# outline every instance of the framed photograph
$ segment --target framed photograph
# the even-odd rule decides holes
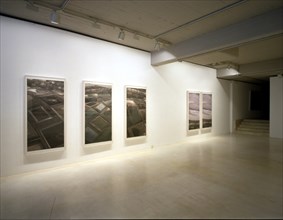
[[[202,93],[202,128],[208,128],[212,127],[212,94],[210,93]]]
[[[130,138],[146,136],[146,88],[142,87],[126,87],[126,138]]]
[[[187,123],[188,129],[189,131],[194,130],[200,129],[200,93],[187,91]]]
[[[39,152],[44,150],[59,149],[64,149],[65,145],[65,125],[64,121],[65,113],[65,87],[65,80],[56,78],[38,77],[26,76],[25,81],[25,104],[26,108],[25,115],[26,127],[25,138],[26,152]]]
[[[83,83],[84,101],[83,106],[84,112],[83,116],[84,128],[84,145],[90,146],[94,144],[112,141],[112,86],[108,84],[103,84],[92,82],[85,81]]]

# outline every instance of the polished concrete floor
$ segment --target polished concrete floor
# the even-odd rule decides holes
[[[186,143],[150,149],[124,155],[59,168],[45,171],[9,177],[1,179],[1,218],[50,219],[121,218],[219,218],[282,218],[282,139],[272,139],[265,137],[259,137],[240,135],[228,135],[205,138],[193,138]]]

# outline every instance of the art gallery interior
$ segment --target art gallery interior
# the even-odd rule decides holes
[[[39,219],[158,218],[242,218],[246,219],[269,218],[283,218],[283,152],[283,0],[177,0],[155,1],[133,0],[102,1],[72,0],[0,0],[1,98],[0,114],[1,118],[1,219]]]

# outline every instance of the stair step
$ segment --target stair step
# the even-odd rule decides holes
[[[249,120],[246,119],[241,122],[243,123],[249,123],[264,124],[269,124],[269,121],[265,120],[255,120],[247,119]]]
[[[259,124],[253,123],[241,123],[241,126],[252,126],[265,127],[269,127],[269,124],[263,124],[257,123]]]
[[[266,133],[256,132],[246,132],[245,130],[245,132],[237,130],[235,133],[238,134],[255,135],[256,136],[269,136],[269,133],[268,133],[264,132]]]
[[[244,119],[239,126],[235,133],[240,134],[254,135],[261,136],[269,136],[269,121],[267,120],[248,119]]]
[[[263,119],[243,119],[243,121],[256,121],[265,122],[269,122],[269,120]]]
[[[249,127],[250,128],[246,127],[241,127],[241,125],[238,129],[238,130],[251,131],[269,131],[269,128],[263,128]]]
[[[269,125],[269,122],[259,122],[247,121],[243,121],[240,123],[245,124],[254,124],[265,125]]]
[[[250,126],[240,125],[239,128],[255,129],[265,129],[269,130],[269,126],[264,126],[266,127],[262,126]]]
[[[253,124],[244,124],[246,123],[242,124],[239,126],[253,127],[265,127],[269,128],[269,125]]]
[[[240,124],[241,127],[251,127],[264,128],[269,128],[269,125],[259,125],[255,124],[257,125],[249,124]]]

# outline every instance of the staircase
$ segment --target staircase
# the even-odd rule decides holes
[[[267,120],[258,120],[248,119],[244,119],[240,124],[237,129],[236,132],[236,134],[243,134],[252,135],[265,136],[269,136],[269,121]]]

